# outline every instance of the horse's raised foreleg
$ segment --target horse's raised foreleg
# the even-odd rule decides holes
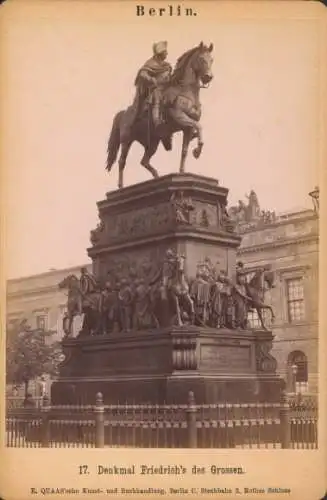
[[[203,138],[202,127],[199,122],[195,122],[197,123],[197,130],[198,144],[196,148],[194,149],[193,150],[193,154],[194,158],[198,159],[200,157],[202,150],[204,142],[203,143]]]
[[[194,158],[198,158],[200,155],[202,150],[203,144],[202,128],[199,122],[187,115],[187,113],[178,108],[170,109],[170,115],[176,124],[184,133],[183,139],[184,153],[182,147],[182,156],[180,164],[180,172],[184,172],[185,166],[185,160],[187,152],[185,154],[185,148],[187,143],[187,149],[189,143],[193,137],[198,137],[198,143],[197,147],[193,151]]]
[[[132,143],[130,142],[125,142],[121,144],[121,152],[118,164],[119,164],[119,174],[118,187],[121,188],[123,187],[123,174],[126,163],[127,156],[129,152]]]
[[[257,308],[256,309],[258,316],[260,322],[263,329],[266,330],[267,330],[267,328],[265,324],[264,323],[262,312],[262,308],[259,307]]]
[[[144,154],[142,158],[140,164],[144,167],[151,173],[154,178],[158,178],[159,176],[157,171],[150,163],[150,161],[152,157],[155,153],[158,147],[160,140],[161,139],[153,138],[152,139],[149,146],[144,146],[145,149]]]
[[[190,321],[192,325],[194,324],[195,320],[195,312],[194,303],[192,299],[188,293],[185,297],[187,303],[189,307],[190,315]]]
[[[260,304],[254,303],[253,305],[257,312],[258,316],[258,317],[263,328],[263,329],[267,330],[266,326],[265,326],[263,317],[262,312],[262,310],[269,310],[271,314],[271,322],[273,323],[275,319],[275,315],[273,310],[271,306],[264,304]]]

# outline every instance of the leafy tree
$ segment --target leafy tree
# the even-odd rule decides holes
[[[54,331],[46,331],[38,329],[32,329],[28,324],[26,320],[15,322],[7,326],[6,339],[6,370],[7,382],[17,385],[25,384],[25,399],[27,396],[30,381],[45,374],[54,375],[58,374],[58,368],[62,355],[61,347],[59,342],[47,342],[47,339],[53,335]]]

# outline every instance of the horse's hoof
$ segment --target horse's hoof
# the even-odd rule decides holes
[[[202,150],[202,146],[200,147],[201,146],[197,147],[194,149],[193,150],[193,155],[195,159],[198,159],[200,157]]]

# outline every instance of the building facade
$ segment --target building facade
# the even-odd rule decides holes
[[[277,216],[271,212],[261,211],[255,195],[249,197],[248,206],[241,202],[238,207],[232,207],[231,211],[243,236],[238,256],[250,273],[255,268],[266,266],[275,272],[275,287],[266,292],[265,302],[273,307],[276,317],[272,323],[269,312],[265,312],[266,323],[274,334],[273,354],[277,360],[279,373],[287,382],[287,386],[290,391],[295,377],[296,390],[303,392],[317,392],[318,376],[318,336],[319,252],[319,191],[316,189],[309,195],[313,197],[314,206],[313,210],[303,210]],[[249,322],[255,327],[260,324],[256,312],[249,312]]]
[[[238,252],[238,257],[250,274],[257,268],[264,266],[275,272],[275,287],[266,292],[265,302],[273,307],[276,319],[272,323],[269,311],[264,314],[267,326],[273,331],[274,337],[273,354],[278,362],[278,372],[285,379],[290,390],[295,378],[297,391],[313,393],[317,392],[318,372],[318,295],[319,255],[319,192],[316,188],[310,195],[314,203],[313,210],[304,210],[278,215],[274,213],[261,210],[256,194],[251,190],[247,203],[240,201],[238,206],[229,208],[229,214],[242,236],[242,242]],[[59,283],[69,274],[79,275],[82,265],[67,269],[55,270],[32,276],[9,280],[7,284],[7,321],[26,319],[32,328],[42,328],[55,331],[53,338],[57,340],[62,338],[64,334],[62,325],[66,307],[67,296],[65,291],[59,288]],[[256,311],[249,311],[249,322],[252,327],[259,327],[259,320]],[[87,263],[86,267],[91,271],[92,265]],[[74,329],[79,329],[78,319]]]

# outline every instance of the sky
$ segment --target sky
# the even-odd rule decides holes
[[[96,2],[59,2],[38,3],[13,1],[5,12],[3,36],[4,122],[2,157],[6,222],[5,242],[7,279],[81,264],[88,261],[86,250],[90,245],[89,234],[98,222],[96,202],[104,198],[106,193],[117,188],[118,170],[117,165],[109,175],[105,170],[107,140],[115,113],[129,105],[134,97],[134,80],[137,70],[152,54],[153,41],[168,40],[169,60],[173,65],[181,54],[201,42],[214,44],[213,80],[209,88],[201,90],[204,149],[198,161],[189,154],[186,165],[187,171],[217,178],[221,184],[229,188],[229,205],[235,204],[252,189],[256,191],[262,208],[279,212],[300,208],[312,208],[308,193],[318,183],[320,130],[319,126],[320,56],[318,12],[303,8],[306,2],[301,2],[301,9],[282,1],[278,8],[259,1],[249,10],[249,3],[189,3],[198,13],[192,17],[136,17],[134,2]],[[176,135],[172,153],[159,149],[152,162],[161,175],[178,171],[182,137]],[[132,147],[125,170],[125,185],[148,180],[150,175],[139,163],[144,150],[136,142]]]

